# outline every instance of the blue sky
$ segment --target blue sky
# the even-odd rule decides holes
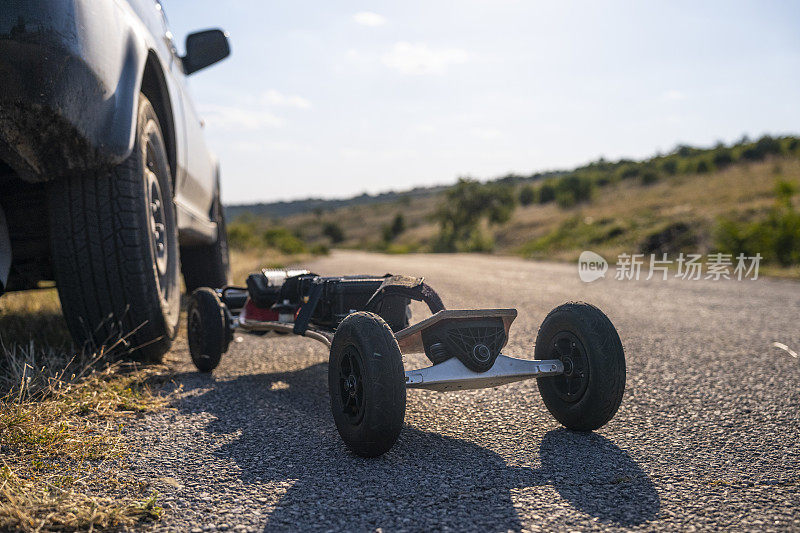
[[[191,91],[206,122],[207,140],[222,162],[225,203],[284,200],[312,196],[335,197],[452,182],[462,174],[481,178],[574,166],[597,158],[644,157],[682,143],[705,145],[766,133],[799,133],[800,125],[800,2],[545,2],[502,0],[359,2],[340,1],[164,0],[165,9],[178,43],[191,30],[220,27],[230,32],[233,57],[190,78]]]

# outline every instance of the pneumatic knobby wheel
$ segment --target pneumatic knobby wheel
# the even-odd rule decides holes
[[[401,352],[393,333],[385,321],[377,313],[359,312],[347,316],[338,327],[333,339],[330,354],[328,376],[332,414],[339,433],[348,447],[356,454],[365,457],[376,457],[388,451],[396,441],[403,426],[406,400],[405,376]]]
[[[615,328],[606,315],[595,306],[581,302],[563,304],[550,312],[540,327],[535,346],[535,360],[558,359],[564,364],[564,374],[538,379],[538,385],[543,401],[553,416],[567,428],[579,431],[590,431],[600,428],[614,416],[622,400],[626,377],[625,359],[622,344]]]
[[[227,323],[223,306],[217,295],[211,288],[199,288],[193,292],[190,298],[187,311],[187,333],[190,352],[192,361],[200,372],[210,372],[216,368],[220,362],[222,354],[227,350]]]

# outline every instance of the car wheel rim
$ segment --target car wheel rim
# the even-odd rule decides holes
[[[147,189],[149,233],[154,259],[154,264],[158,279],[159,290],[162,297],[166,297],[167,277],[169,267],[170,251],[166,222],[165,204],[157,175],[153,172],[148,164],[145,174]]]
[[[555,335],[552,342],[550,358],[561,360],[564,365],[564,373],[551,378],[556,392],[561,399],[567,402],[572,403],[579,401],[587,389],[589,377],[589,369],[587,353],[582,343],[572,332],[562,331]]]
[[[358,351],[355,346],[351,345],[347,347],[339,361],[338,369],[339,377],[339,389],[341,400],[341,410],[352,424],[357,424],[363,419],[365,400],[365,395],[363,379],[363,371],[360,361]]]

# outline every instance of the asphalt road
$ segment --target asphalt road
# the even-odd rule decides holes
[[[519,312],[506,353],[531,358],[538,326],[550,308],[569,300],[585,300],[601,307],[616,325],[626,350],[628,377],[624,400],[618,414],[608,425],[591,435],[564,431],[543,406],[534,380],[494,389],[453,393],[409,391],[406,425],[396,446],[381,459],[365,460],[350,454],[340,440],[329,412],[326,378],[327,349],[312,340],[293,337],[244,337],[231,348],[213,377],[194,373],[185,347],[174,350],[181,390],[174,410],[150,416],[128,431],[136,450],[131,458],[134,470],[160,491],[168,513],[156,529],[193,530],[463,530],[716,529],[799,530],[800,522],[800,361],[771,343],[778,341],[800,352],[800,283],[765,279],[744,282],[680,281],[622,282],[611,279],[585,284],[579,281],[575,266],[482,256],[413,255],[391,256],[338,252],[311,265],[319,274],[398,272],[425,276],[450,308],[517,307]],[[424,356],[407,357],[406,367],[425,364]]]

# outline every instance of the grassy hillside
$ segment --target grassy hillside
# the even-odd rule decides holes
[[[469,251],[494,252],[558,260],[575,260],[583,249],[592,249],[611,259],[620,253],[732,252],[761,253],[771,273],[797,276],[800,262],[800,140],[794,137],[768,138],[705,149],[680,146],[671,153],[639,161],[597,161],[575,170],[528,176],[508,176],[484,184],[466,179],[453,186],[410,197],[400,194],[387,201],[366,204],[359,202],[324,211],[298,213],[282,218],[244,215],[231,223],[234,246],[256,247],[267,234],[270,247],[293,253],[300,251],[324,252],[327,247],[359,248],[397,253],[420,251]],[[293,242],[291,246],[276,245],[276,233]]]

